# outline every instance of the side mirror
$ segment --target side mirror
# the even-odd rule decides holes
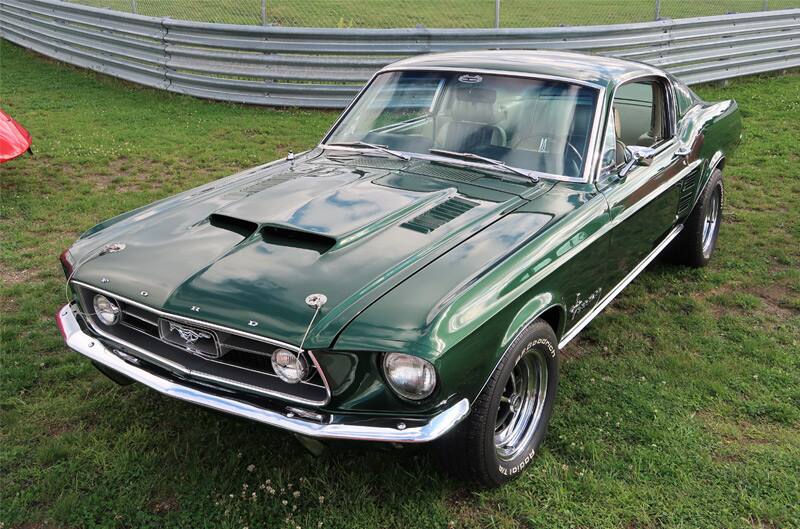
[[[625,178],[634,166],[649,166],[655,156],[656,152],[655,150],[649,147],[637,146],[625,146],[626,153],[629,157],[629,159],[618,173],[620,178]]]

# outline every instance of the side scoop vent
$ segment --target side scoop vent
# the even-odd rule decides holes
[[[418,216],[402,224],[402,227],[423,233],[429,233],[467,212],[479,204],[458,197],[454,197],[443,202],[426,211]]]
[[[692,206],[697,179],[699,174],[699,170],[695,170],[683,179],[681,185],[681,190],[677,215],[682,216],[688,213]]]
[[[256,223],[220,214],[212,214],[209,218],[209,222],[211,226],[236,233],[246,238],[255,233],[258,228]]]
[[[331,237],[311,232],[292,229],[279,226],[265,226],[262,230],[262,236],[265,243],[274,245],[315,251],[322,254],[331,249],[336,243],[336,239]]]

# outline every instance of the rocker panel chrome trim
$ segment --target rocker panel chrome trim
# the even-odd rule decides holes
[[[403,443],[419,443],[432,441],[447,433],[469,414],[469,399],[462,399],[432,418],[427,424],[403,429],[342,423],[318,423],[292,417],[231,398],[211,394],[181,385],[157,376],[127,362],[113,353],[96,339],[83,332],[69,304],[61,308],[55,317],[68,347],[96,362],[147,386],[165,395],[230,414],[273,426],[302,435],[319,438],[358,440]]]

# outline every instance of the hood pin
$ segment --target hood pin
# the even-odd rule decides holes
[[[126,244],[117,242],[113,243],[110,243],[104,246],[99,255],[110,253],[115,253],[123,250],[126,248]]]

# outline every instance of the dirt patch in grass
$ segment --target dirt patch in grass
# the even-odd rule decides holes
[[[445,500],[448,510],[452,517],[448,522],[447,528],[452,529],[458,527],[486,527],[482,524],[481,520],[491,519],[500,526],[504,527],[518,525],[519,520],[515,520],[507,516],[501,515],[500,511],[487,504],[482,505],[479,498],[466,490],[457,490]]]
[[[163,163],[145,159],[132,160],[124,156],[111,161],[105,170],[86,173],[81,174],[81,178],[86,182],[91,183],[93,188],[101,191],[110,189],[116,192],[127,192],[157,189],[163,180],[165,168]]]
[[[150,505],[150,511],[156,514],[161,514],[180,510],[180,506],[176,497],[168,497],[170,498],[155,500]]]
[[[759,424],[743,419],[727,419],[708,413],[698,413],[696,417],[704,427],[708,431],[725,445],[743,447],[761,446],[780,442],[786,434],[783,429],[777,426],[769,424]]]
[[[785,285],[778,283],[774,283],[768,286],[752,289],[751,292],[762,299],[764,306],[764,311],[769,314],[781,318],[786,318],[791,317],[800,313],[800,311],[787,303],[788,300],[799,295]]]
[[[53,423],[47,426],[47,435],[53,438],[58,437],[68,432],[72,431],[71,425],[63,423]]]
[[[797,295],[788,286],[775,282],[767,286],[755,286],[747,287],[737,284],[728,284],[706,291],[694,293],[693,297],[708,304],[709,308],[716,318],[724,316],[752,316],[755,312],[780,319],[789,318],[796,315],[800,312],[790,304],[789,300]]]
[[[15,285],[28,282],[35,278],[37,274],[37,271],[33,269],[16,270],[9,267],[2,263],[0,263],[0,281],[6,285]]]

